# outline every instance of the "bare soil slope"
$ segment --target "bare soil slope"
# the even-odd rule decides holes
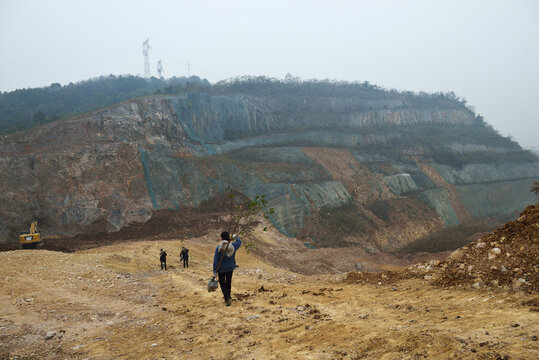
[[[125,242],[94,249],[65,253],[42,250],[0,252],[0,359],[311,359],[539,359],[539,297],[524,292],[515,292],[434,287],[422,278],[396,279],[380,273],[364,283],[350,282],[345,275],[302,275],[276,267],[243,250],[238,251],[237,260],[240,267],[233,273],[233,306],[225,307],[220,292],[207,293],[206,283],[211,273],[211,261],[217,233],[188,239],[184,244],[191,250],[190,269],[182,269],[177,258],[181,247],[179,240],[154,239],[150,241]],[[169,253],[169,271],[160,271],[157,257],[160,247]],[[260,246],[269,249],[272,240],[269,236]],[[279,250],[281,244],[276,240],[274,247]]]

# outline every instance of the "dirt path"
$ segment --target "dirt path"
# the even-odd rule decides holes
[[[344,275],[303,276],[274,267],[241,250],[238,254],[239,268],[233,273],[233,306],[225,307],[220,292],[208,293],[205,287],[211,272],[211,257],[215,243],[207,236],[186,242],[192,253],[189,270],[181,268],[178,260],[180,245],[175,241],[125,243],[69,254],[46,251],[17,251],[0,253],[0,263],[10,265],[0,268],[0,358],[155,359],[414,359],[532,359],[539,358],[539,316],[536,311],[539,298],[519,293],[456,290],[435,288],[420,279],[404,280],[396,283],[359,285],[343,282]],[[155,255],[162,246],[169,254],[169,271],[161,271]]]

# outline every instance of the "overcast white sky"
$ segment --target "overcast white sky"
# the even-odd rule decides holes
[[[139,1],[135,0],[0,0],[0,91],[43,86],[56,82],[64,84],[107,74],[144,74],[142,42],[150,38],[150,60],[152,75],[156,75],[156,61],[161,58],[166,77],[187,75],[187,61],[191,63],[191,73],[213,82],[240,75],[263,75],[282,78],[288,73],[307,79],[366,80],[383,87],[425,92],[452,91],[464,98],[503,135],[512,135],[522,146],[539,148],[539,117],[536,108],[539,98],[539,1],[535,0],[426,0],[328,1],[304,0]]]

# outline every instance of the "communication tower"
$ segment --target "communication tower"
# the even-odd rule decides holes
[[[188,61],[187,63],[188,77],[189,79],[190,75],[190,62]]]
[[[142,52],[144,56],[144,77],[146,78],[150,78],[150,74],[149,55],[149,51],[151,48],[149,44],[149,39],[146,39],[143,43],[143,48]]]
[[[160,58],[157,63],[157,70],[159,78],[161,78],[162,80],[162,75],[164,72],[162,65],[162,62]]]

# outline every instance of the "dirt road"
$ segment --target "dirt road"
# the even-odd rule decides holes
[[[179,263],[180,242],[173,240],[124,243],[69,254],[42,250],[0,252],[0,358],[5,359],[342,359],[539,359],[539,297],[520,293],[435,288],[421,279],[412,279],[380,285],[376,283],[363,285],[344,282],[345,275],[304,276],[275,267],[242,250],[237,255],[238,269],[233,273],[233,306],[225,307],[220,291],[207,293],[206,283],[211,273],[211,259],[215,243],[211,237],[206,236],[186,241],[191,255],[190,268],[184,270]],[[169,271],[160,271],[157,255],[161,246],[169,253]]]

